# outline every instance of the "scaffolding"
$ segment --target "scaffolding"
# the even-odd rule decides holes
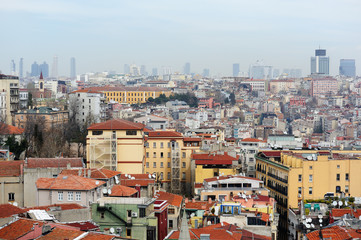
[[[98,139],[96,138],[91,138],[90,140],[89,149],[90,151],[89,156],[89,160],[90,168],[103,168],[116,171],[117,169],[117,144],[116,131],[113,131],[111,137]]]
[[[181,189],[180,168],[180,151],[178,142],[174,141],[172,141],[171,144],[171,192],[173,192],[175,194],[179,194],[181,193]]]

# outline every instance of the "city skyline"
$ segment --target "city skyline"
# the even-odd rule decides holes
[[[240,63],[240,72],[247,72],[250,65],[258,60],[264,60],[265,64],[277,68],[301,68],[304,76],[310,73],[309,60],[318,45],[327,50],[330,61],[330,75],[338,75],[339,59],[356,59],[356,69],[361,69],[361,33],[355,31],[361,23],[356,10],[361,8],[360,1],[349,0],[344,2],[332,1],[319,1],[285,2],[280,0],[258,3],[242,1],[207,1],[208,4],[179,1],[175,1],[168,5],[161,1],[118,2],[110,1],[106,3],[81,1],[77,2],[65,1],[56,1],[51,3],[41,0],[35,2],[21,1],[4,1],[0,7],[0,19],[6,23],[3,30],[13,37],[3,40],[3,53],[0,59],[0,69],[4,74],[9,72],[9,63],[13,58],[17,64],[20,58],[24,58],[24,72],[29,70],[32,62],[36,59],[44,59],[51,64],[53,55],[59,56],[59,75],[69,76],[69,58],[73,57],[77,59],[77,73],[111,70],[122,72],[124,64],[135,63],[140,66],[145,65],[149,69],[164,66],[171,66],[174,71],[182,72],[185,62],[191,62],[192,72],[202,73],[203,68],[211,69],[212,75],[232,75],[232,63]],[[21,41],[24,35],[28,41]],[[12,17],[17,13],[17,18]]]

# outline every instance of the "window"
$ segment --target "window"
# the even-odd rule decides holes
[[[169,151],[168,153],[168,158],[172,157],[171,156],[171,153]]]
[[[103,133],[103,131],[92,131],[92,135],[102,135]]]
[[[164,143],[162,141],[160,144],[160,148],[163,148],[164,147]]]
[[[164,155],[162,151],[160,154],[161,159],[162,158],[163,158]]]
[[[172,179],[171,178],[170,172],[168,172],[167,175],[168,180]]]
[[[149,148],[149,143],[147,141],[145,144],[146,149],[147,148]]]
[[[337,165],[337,169],[340,169],[340,165]]]
[[[63,191],[58,191],[58,201],[63,201]]]
[[[15,201],[15,193],[8,193],[8,201]]]
[[[127,130],[126,133],[126,135],[137,135],[137,131],[135,130]]]
[[[168,169],[169,168],[171,167],[171,163],[169,161],[167,164]]]
[[[340,181],[340,174],[336,174],[336,181]]]
[[[75,200],[77,201],[81,201],[81,192],[76,192],[76,195]]]
[[[172,147],[171,146],[171,142],[168,142],[168,148]]]
[[[156,148],[156,142],[153,143],[153,148]]]
[[[163,180],[163,172],[161,172],[160,175],[160,180]]]
[[[309,182],[311,182],[312,184],[313,180],[313,175],[309,175]]]
[[[312,195],[312,187],[309,187],[309,194]]]
[[[153,152],[153,158],[156,158],[156,152]]]
[[[312,166],[309,166],[309,169],[312,170]]]
[[[168,208],[168,214],[175,214],[175,209],[173,208]]]
[[[251,156],[249,159],[249,162],[253,162],[254,160],[253,156],[252,158]]]
[[[186,158],[186,153],[184,152],[182,152],[182,158]]]
[[[186,178],[186,173],[184,172],[182,172],[182,180],[185,180]]]
[[[127,217],[132,217],[132,210],[127,210]]]
[[[349,191],[349,186],[347,184],[345,187],[345,193],[348,193]]]
[[[68,201],[73,201],[73,192],[68,192],[67,199],[68,197]]]
[[[163,162],[160,162],[160,167],[163,168],[164,166],[163,167]]]
[[[302,182],[302,175],[300,173],[298,176],[298,182]]]
[[[104,218],[104,212],[100,212],[100,216],[103,220]]]
[[[91,99],[89,99],[89,103],[91,103]]]
[[[126,230],[126,235],[127,237],[131,237],[131,230],[132,229],[128,228]]]
[[[301,194],[302,192],[302,187],[298,187],[298,194]]]
[[[156,168],[156,162],[153,162],[153,167]]]
[[[349,174],[347,172],[345,175],[345,180],[348,181],[349,181]]]
[[[146,152],[146,158],[149,158],[149,152]]]
[[[146,162],[146,167],[149,168],[149,162]]]
[[[139,208],[139,217],[144,218],[146,215],[146,209],[144,208]]]
[[[169,220],[169,228],[173,228],[173,220]]]
[[[336,193],[341,193],[341,187],[340,186],[336,186]]]
[[[182,167],[185,168],[186,168],[186,162],[182,162]]]

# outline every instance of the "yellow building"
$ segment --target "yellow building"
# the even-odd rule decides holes
[[[163,188],[164,188],[178,194],[182,192],[185,193],[190,192],[191,186],[191,156],[194,151],[199,149],[200,145],[200,138],[186,138],[180,133],[172,131],[153,131],[148,133],[145,144],[146,148],[146,155],[145,157],[146,161],[145,172],[151,174],[156,173],[163,184]]]
[[[106,86],[104,87],[94,87],[90,89],[93,90],[99,91],[104,93],[108,101],[112,100],[121,103],[134,104],[138,104],[147,102],[148,98],[152,97],[153,99],[159,97],[162,93],[167,97],[171,96],[171,91],[167,89],[163,88],[153,87],[127,87],[123,86],[115,87]]]
[[[94,124],[88,128],[87,143],[87,168],[105,168],[111,170],[121,171],[122,173],[139,174],[143,174],[144,162],[144,125],[139,123],[134,123],[129,121],[116,119],[112,119],[105,122]]]
[[[309,199],[323,199],[326,194],[337,196],[343,195],[357,197],[361,197],[361,175],[359,172],[361,168],[361,151],[335,151],[295,150],[293,151],[264,151],[260,152],[256,155],[257,177],[262,180],[270,191],[270,196],[275,198],[277,202],[277,210],[280,214],[280,219],[287,219],[288,208],[298,208],[298,201]],[[280,221],[280,227],[287,228],[287,222]]]

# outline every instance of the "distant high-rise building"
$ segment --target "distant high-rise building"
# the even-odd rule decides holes
[[[168,75],[172,74],[172,67],[170,66],[162,66],[162,75]]]
[[[70,60],[70,77],[71,79],[75,79],[76,77],[76,61],[74,57],[73,56]]]
[[[278,78],[280,74],[280,70],[278,69],[273,69],[273,79],[274,79]]]
[[[339,71],[339,75],[344,76],[350,77],[354,77],[356,76],[356,72],[355,59],[341,59],[340,62]]]
[[[204,69],[203,71],[203,75],[202,73],[203,77],[209,77],[210,73],[210,70],[208,69]]]
[[[22,78],[23,76],[23,58],[20,58],[19,67],[19,77]]]
[[[10,69],[11,75],[16,75],[16,65],[14,60],[12,60],[10,65]]]
[[[39,76],[40,74],[39,70],[39,66],[36,62],[36,60],[31,66],[31,72],[30,76],[35,77]]]
[[[130,66],[128,64],[124,64],[124,74],[129,74],[130,72]]]
[[[191,72],[191,67],[189,62],[187,62],[186,64],[185,62],[184,69],[184,74],[189,75]]]
[[[146,66],[145,65],[141,65],[140,70],[140,74],[144,76],[148,75],[147,74],[146,70]]]
[[[43,77],[45,78],[49,77],[49,66],[44,60],[43,64],[40,64],[39,67],[39,77],[42,72]]]
[[[268,80],[272,78],[273,77],[272,72],[273,74],[272,67],[273,66],[266,66],[261,62],[257,61],[253,66],[252,64],[249,70],[249,77],[255,79],[259,79]]]
[[[53,58],[52,73],[52,77],[54,78],[58,78],[58,57],[55,55]]]
[[[285,75],[286,73],[288,77],[291,78],[298,78],[302,77],[302,70],[300,69],[284,69],[283,72]]]
[[[326,56],[326,50],[324,49],[316,49],[315,52],[315,57],[311,57],[311,74],[318,74],[329,75],[329,57]]]
[[[239,75],[240,69],[240,65],[238,63],[234,63],[233,66],[233,77],[237,77]]]
[[[153,68],[152,71],[152,76],[158,76],[158,69],[157,68]]]

